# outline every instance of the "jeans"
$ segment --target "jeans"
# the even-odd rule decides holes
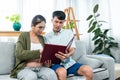
[[[32,67],[34,68],[25,67],[24,69],[19,72],[17,76],[18,80],[58,80],[57,77],[56,73],[51,69],[46,67]]]

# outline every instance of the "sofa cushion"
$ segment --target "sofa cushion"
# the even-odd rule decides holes
[[[101,61],[98,59],[88,57],[85,55],[84,55],[76,62],[79,62],[83,64],[88,65],[92,67],[94,69],[98,68],[103,65],[103,61]]]
[[[14,55],[15,47],[15,43],[11,42],[0,42],[0,66],[1,64],[0,70],[0,74],[9,74],[11,71],[14,65],[14,60],[15,62]]]
[[[15,78],[11,78],[10,75],[0,75],[0,80],[19,80]]]
[[[115,80],[115,79],[111,79],[109,73],[107,69],[103,69],[103,70],[101,69],[100,71],[94,73],[94,79],[93,80]],[[112,75],[112,78],[114,75]],[[102,71],[101,71],[102,70]],[[113,73],[114,73],[114,72]]]
[[[76,47],[75,52],[72,56],[73,59],[77,61],[81,56],[86,54],[86,46],[84,42],[79,40],[75,40],[75,43]]]
[[[84,76],[71,76],[66,79],[68,80],[86,80]]]

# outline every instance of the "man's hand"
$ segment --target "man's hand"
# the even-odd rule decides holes
[[[66,53],[59,52],[55,54],[56,57],[62,60],[63,60],[69,57],[70,56]]]

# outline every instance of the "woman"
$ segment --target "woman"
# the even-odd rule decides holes
[[[44,66],[40,62],[40,54],[41,54],[43,50],[44,42],[43,36],[41,36],[41,34],[45,27],[46,22],[45,18],[41,15],[36,15],[33,19],[31,24],[31,28],[30,32],[25,32],[21,33],[16,44],[16,54],[15,52],[16,59],[16,63],[14,68],[11,73],[11,77],[16,78],[18,78],[20,80],[57,80],[57,77],[54,71],[49,68],[48,68]],[[50,67],[50,63],[47,63],[46,66]]]

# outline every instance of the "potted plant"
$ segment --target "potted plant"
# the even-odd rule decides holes
[[[68,26],[65,26],[65,25],[61,28],[66,29],[72,29],[76,26],[75,25],[73,21],[69,21],[68,24]]]
[[[110,49],[114,47],[118,47],[118,43],[114,41],[116,40],[112,37],[110,36],[108,36],[108,32],[112,29],[103,29],[100,27],[104,24],[102,23],[106,23],[106,21],[100,20],[98,19],[100,15],[98,12],[99,6],[100,5],[96,4],[93,9],[93,13],[88,16],[86,20],[89,21],[89,26],[88,33],[93,33],[93,37],[92,40],[94,43],[95,47],[93,51],[93,53],[98,54],[105,54],[110,56],[113,57],[111,53],[111,50]]]
[[[11,20],[9,21],[13,22],[13,29],[16,31],[20,31],[21,27],[20,19],[20,15],[18,14],[14,14],[10,16],[6,16],[6,19]]]

